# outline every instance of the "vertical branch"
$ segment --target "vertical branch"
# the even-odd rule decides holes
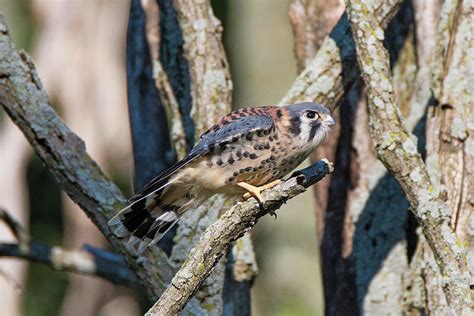
[[[163,68],[160,58],[160,9],[157,1],[146,0],[141,3],[145,14],[146,26],[145,33],[149,48],[153,67],[153,77],[155,81],[155,85],[159,92],[160,98],[167,115],[167,121],[170,128],[169,134],[172,146],[177,155],[178,160],[183,159],[186,154],[186,139],[180,107],[171,85],[170,81],[166,72]]]
[[[127,77],[128,99],[135,167],[135,189],[139,189],[150,180],[175,161],[176,157],[171,145],[168,135],[168,125],[166,113],[154,80],[152,59],[150,46],[147,40],[146,29],[146,14],[139,0],[132,0],[127,35]]]
[[[447,203],[452,211],[451,218],[451,225],[462,243],[467,249],[467,257],[468,271],[474,271],[474,238],[471,232],[471,228],[474,223],[474,213],[473,204],[467,201],[473,197],[474,178],[472,174],[473,154],[469,148],[474,144],[474,131],[468,119],[473,117],[474,92],[472,88],[472,58],[474,51],[473,37],[474,25],[474,15],[472,11],[472,1],[447,1],[443,4],[437,37],[437,42],[434,50],[432,87],[434,96],[433,104],[428,113],[428,130],[427,165],[430,175],[434,181],[445,188],[447,192]],[[413,277],[421,279],[426,298],[422,307],[428,311],[441,310],[447,310],[442,285],[443,279],[437,266],[427,265],[416,269]],[[433,261],[433,253],[425,242],[418,247],[418,251],[425,262]]]
[[[433,185],[416,147],[413,136],[402,123],[391,81],[388,54],[382,43],[384,36],[383,32],[372,13],[372,8],[367,8],[365,4],[348,1],[348,10],[353,33],[357,47],[357,55],[363,79],[366,85],[369,103],[369,122],[373,139],[378,157],[396,178],[405,192],[415,215],[421,223],[424,235],[429,243],[441,272],[444,276],[446,284],[444,288],[448,303],[453,313],[459,314],[463,311],[472,311],[472,300],[469,285],[469,276],[464,249],[459,246],[459,241],[449,225],[449,208],[441,191]]]
[[[183,34],[184,42],[184,55],[188,61],[192,81],[191,85],[192,105],[192,113],[196,128],[197,134],[203,133],[209,126],[213,122],[230,111],[231,107],[232,85],[225,53],[221,40],[222,32],[222,26],[219,20],[214,16],[212,9],[208,0],[202,0],[194,1],[192,5],[187,1],[175,0],[174,4],[178,13],[178,17]]]
[[[192,97],[192,104],[191,115],[194,121],[196,135],[203,133],[211,123],[216,121],[231,110],[232,85],[225,53],[222,44],[222,27],[220,21],[214,16],[209,1],[205,0],[196,1],[191,4],[187,1],[175,0],[174,5],[183,37],[183,54],[188,63],[191,80],[190,88]],[[223,299],[236,298],[226,302],[226,313],[250,313],[250,284],[254,272],[249,280],[245,279],[234,283],[231,278],[225,279],[225,262],[218,264],[211,275],[204,283],[198,296],[203,306],[210,308],[217,314],[221,313],[224,305]],[[218,195],[205,202],[202,206],[185,214],[180,221],[175,245],[171,258],[178,266],[185,260],[193,244],[195,244],[204,230],[218,218],[221,209],[230,207],[232,201],[228,201],[225,196]],[[228,263],[227,269],[233,270],[235,266],[231,263],[242,261],[238,256],[242,251],[236,249],[234,260]],[[245,248],[247,252],[253,253],[249,236],[245,235]],[[223,297],[224,283],[228,284]],[[239,310],[234,306],[241,306]],[[234,274],[228,274],[229,278]]]
[[[474,163],[474,126],[472,120],[474,116],[474,95],[472,71],[474,64],[474,13],[472,9],[473,1],[454,1],[456,7],[452,6],[447,2],[444,9],[443,19],[448,19],[452,23],[446,30],[442,24],[438,33],[439,40],[435,59],[433,85],[434,96],[438,107],[432,111],[433,127],[439,127],[439,131],[433,131],[433,135],[437,136],[438,153],[431,152],[434,161],[437,157],[441,183],[446,186],[448,197],[448,204],[453,212],[451,220],[451,224],[462,242],[467,245],[470,250],[470,256],[474,256],[474,235],[469,233],[474,222],[474,205],[471,201],[474,197],[474,179],[472,167]],[[449,36],[448,45],[442,40],[445,35]],[[470,271],[474,271],[472,265]]]
[[[295,0],[290,4],[289,15],[294,37],[294,50],[298,66],[298,71],[301,72],[315,56],[324,38],[332,29],[344,11],[344,5],[342,1],[338,0],[331,0],[327,1],[317,0]]]
[[[319,147],[312,157],[335,157],[336,171],[325,181],[315,188],[316,198],[317,233],[321,243],[326,315],[335,315],[353,313],[358,307],[361,313],[376,313],[382,310],[396,310],[400,291],[400,284],[403,277],[399,267],[407,266],[406,251],[404,242],[407,202],[403,203],[403,193],[396,182],[386,174],[386,170],[377,160],[371,149],[369,130],[366,128],[367,122],[365,97],[359,84],[355,84],[345,97],[337,111],[340,115],[339,129],[324,147]],[[389,47],[398,90],[406,101],[405,107],[411,130],[418,121],[425,108],[427,99],[412,108],[409,104],[416,93],[406,87],[412,87],[415,80],[416,66],[414,50],[412,12],[410,5],[404,5],[386,30],[391,35],[387,41]],[[394,282],[387,283],[382,279],[386,276],[390,277]],[[381,218],[385,218],[385,225],[378,225]],[[309,19],[315,18],[306,14],[301,15]],[[428,81],[426,75],[420,83]],[[430,88],[423,84],[427,92]],[[317,86],[315,92],[320,93]]]

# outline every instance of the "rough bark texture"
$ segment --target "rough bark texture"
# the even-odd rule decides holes
[[[209,1],[205,0],[194,1],[191,5],[188,1],[174,0],[174,4],[177,10],[179,23],[183,33],[184,45],[184,55],[188,61],[191,78],[192,114],[198,135],[206,130],[212,122],[229,112],[231,108],[232,85],[225,53],[221,40],[222,30],[222,26],[220,22],[214,15],[211,7]]]
[[[445,285],[444,289],[449,307],[453,313],[459,314],[473,312],[471,293],[469,288],[470,276],[467,266],[465,250],[460,243],[450,226],[449,220],[450,210],[446,202],[445,193],[433,184],[416,146],[416,140],[401,122],[399,110],[392,85],[389,63],[388,54],[382,43],[385,34],[372,14],[373,10],[362,3],[348,2],[348,10],[354,37],[357,45],[358,59],[367,91],[369,103],[369,124],[377,155],[384,165],[395,177],[402,187],[412,207],[413,213],[420,222],[424,234],[435,256],[437,264],[444,278]]]
[[[131,146],[127,121],[125,60],[123,58],[129,3],[121,2],[43,1],[30,1],[34,20],[38,26],[31,54],[45,89],[64,122],[86,143],[88,153],[100,166],[105,173],[119,180],[128,177],[131,169]],[[94,314],[101,313],[103,308],[119,296],[123,299],[125,294],[123,290],[101,279],[71,274],[60,310],[61,315],[76,314]],[[101,233],[80,209],[66,194],[61,194],[61,210],[63,214],[63,241],[61,245],[67,248],[76,249],[86,243],[105,248],[107,242]],[[136,313],[136,305],[117,307],[122,304],[120,300],[116,306],[122,313]],[[35,213],[37,204],[35,200],[30,210]],[[127,299],[134,300],[132,290]],[[36,224],[34,220],[32,227],[35,231]]]
[[[143,97],[143,91],[148,91],[152,94],[148,99],[148,107],[164,108],[167,118],[161,113],[158,118],[159,128],[166,128],[168,122],[170,139],[178,158],[182,158],[192,147],[195,135],[199,135],[207,129],[210,124],[231,110],[232,85],[225,55],[221,42],[222,27],[214,15],[208,1],[187,2],[179,1],[137,1],[132,2],[129,29],[129,42],[128,59],[135,68],[129,68],[129,95]],[[168,240],[161,243],[162,247],[171,253],[169,259],[173,267],[179,267],[188,255],[190,249],[204,230],[218,218],[220,209],[228,207],[225,196],[216,196],[197,209],[187,213],[180,221],[173,241],[167,236]],[[230,301],[223,301],[223,292],[225,272],[224,263],[220,263],[218,268],[205,283],[197,296],[203,310],[216,314],[221,312],[225,303],[228,310],[239,311],[234,305],[240,305],[240,314],[245,310],[250,311],[250,283],[255,273],[248,278],[241,278],[237,281],[229,275],[229,281],[233,284],[226,287],[227,295],[235,298]],[[148,153],[140,151],[141,146],[150,147],[149,139],[153,138],[151,142],[152,146],[146,150],[162,154],[168,151],[165,159],[175,159],[174,154],[168,150],[167,142],[157,142],[154,135],[168,135],[157,131],[153,134],[144,124],[134,124],[132,115],[132,132],[138,136],[133,139],[137,144],[135,152],[136,176],[141,178],[140,182],[146,181],[148,176],[140,173],[147,167],[154,163],[156,168],[150,171],[155,175],[163,166],[163,160],[152,158],[150,163]],[[253,251],[249,236],[244,236],[243,246],[234,250],[233,261],[228,263],[228,269],[233,271],[233,264],[255,266]],[[154,126],[157,118],[147,114],[148,110],[140,102],[130,103],[131,113]],[[137,152],[147,159],[139,159]]]
[[[294,176],[269,190],[265,190],[262,194],[263,199],[260,203],[253,199],[237,204],[222,215],[218,221],[206,229],[198,243],[192,250],[181,268],[176,274],[168,287],[154,306],[145,315],[170,315],[177,314],[185,305],[210,273],[221,257],[227,253],[233,242],[240,238],[257,223],[258,219],[268,213],[273,213],[287,200],[305,191],[307,187],[322,179],[327,174],[332,172],[332,165],[326,160],[322,160],[314,165],[295,173]]]
[[[394,179],[387,175],[384,167],[376,158],[371,145],[367,121],[365,95],[359,84],[355,84],[346,95],[339,108],[334,110],[340,121],[330,139],[312,155],[314,160],[320,157],[334,157],[336,171],[315,187],[317,236],[321,242],[321,258],[325,292],[325,306],[327,315],[353,314],[357,312],[371,314],[399,310],[400,284],[403,277],[401,266],[407,265],[405,236],[407,217],[407,203],[402,190]],[[391,61],[395,76],[395,86],[397,93],[404,101],[402,105],[405,117],[409,119],[412,129],[423,114],[429,95],[424,97],[430,89],[425,83],[430,79],[426,77],[415,78],[416,73],[413,31],[412,11],[410,5],[405,4],[400,10],[387,29],[389,35],[386,42],[389,46]],[[411,107],[408,103],[416,98],[424,100]],[[415,80],[422,89],[413,89]],[[386,282],[385,278],[390,278],[392,282]],[[386,225],[380,225],[381,219]],[[309,20],[313,17],[305,15]]]
[[[474,271],[472,237],[473,217],[472,190],[473,184],[472,165],[472,134],[472,108],[474,92],[472,88],[472,76],[470,72],[474,47],[473,37],[474,19],[472,2],[446,1],[443,7],[438,30],[436,47],[432,65],[433,69],[432,87],[434,98],[428,112],[427,137],[427,165],[430,175],[434,182],[447,190],[447,203],[451,210],[451,225],[462,243],[467,249],[467,259],[468,271]],[[425,240],[421,239],[416,251],[415,259],[407,278],[410,289],[405,300],[407,313],[415,315],[428,311],[435,315],[444,315],[450,312],[443,290],[444,281],[436,264],[431,250]]]
[[[183,55],[188,62],[190,77],[190,88],[192,99],[192,107],[189,113],[194,122],[196,136],[201,134],[222,116],[231,111],[232,85],[225,53],[222,44],[222,27],[220,21],[214,16],[209,1],[205,0],[195,1],[191,4],[186,1],[178,1],[173,2],[183,39]],[[214,271],[204,283],[196,297],[210,314],[216,315],[221,314],[225,305],[227,313],[234,314],[250,314],[250,283],[256,273],[254,270],[250,276],[237,281],[231,273],[226,280],[226,262],[220,262]],[[199,239],[204,230],[218,218],[222,209],[229,208],[233,201],[222,195],[216,195],[195,210],[186,213],[180,221],[175,242],[170,258],[174,265],[178,267],[185,261],[192,247]],[[252,244],[247,234],[241,247],[235,249],[233,260],[227,264],[227,269],[235,271],[234,267],[238,267],[242,263],[251,267],[255,266]],[[227,282],[226,292],[223,297],[224,286]],[[239,300],[228,300],[233,297]]]
[[[358,68],[356,60],[356,55],[355,44],[351,32],[349,23],[346,14],[344,14],[329,35],[325,37],[318,52],[315,57],[301,73],[295,81],[290,89],[279,103],[281,105],[306,101],[314,101],[325,105],[332,110],[338,105],[341,98],[355,82],[358,78]],[[399,0],[380,1],[374,1],[373,9],[376,17],[382,28],[385,28],[397,12],[403,1]]]

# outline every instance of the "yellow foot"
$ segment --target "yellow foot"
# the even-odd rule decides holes
[[[252,196],[256,198],[258,202],[262,202],[261,192],[267,189],[273,188],[275,186],[281,183],[282,181],[278,179],[267,184],[257,187],[249,184],[245,182],[240,182],[236,184],[248,191],[243,196],[244,200],[246,200]]]

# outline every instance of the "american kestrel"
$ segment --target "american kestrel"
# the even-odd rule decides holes
[[[233,112],[224,117],[201,136],[200,141],[185,158],[174,165],[155,178],[129,200],[129,205],[108,222],[116,235],[120,237],[130,236],[129,245],[140,252],[150,245],[159,241],[187,209],[196,207],[215,193],[222,193],[233,195],[253,196],[260,201],[260,192],[275,185],[286,175],[307,158],[315,147],[322,142],[335,122],[328,109],[319,104],[307,102],[279,107],[275,106],[244,108]]]

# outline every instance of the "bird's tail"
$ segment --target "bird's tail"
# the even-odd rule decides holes
[[[115,235],[122,238],[129,237],[128,243],[128,247],[136,252],[140,253],[146,248],[152,244],[156,243],[177,223],[184,211],[201,203],[202,199],[198,198],[191,190],[185,190],[168,182],[167,183],[153,190],[147,190],[138,194],[129,200],[130,205],[123,209],[109,221],[109,225]]]

